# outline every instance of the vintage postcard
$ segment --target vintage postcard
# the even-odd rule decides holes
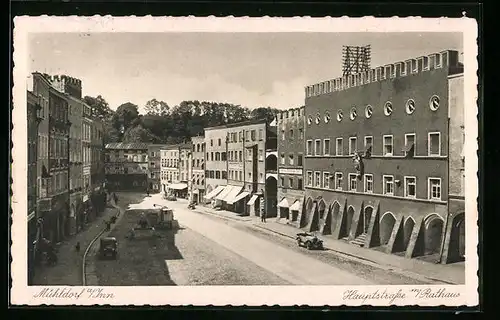
[[[478,304],[478,157],[477,22],[470,18],[264,18],[76,17],[23,16],[14,18],[13,159],[11,302],[16,305],[207,305],[356,306],[367,305],[474,306]]]

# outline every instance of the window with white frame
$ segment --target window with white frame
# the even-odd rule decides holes
[[[343,154],[343,138],[337,138],[336,141],[336,155],[338,156],[342,156]]]
[[[404,191],[405,197],[412,198],[416,198],[416,177],[405,176],[404,179]]]
[[[371,174],[365,174],[364,177],[364,192],[369,193],[373,193],[373,175]]]
[[[349,140],[349,155],[354,155],[357,151],[357,138],[355,137],[350,137]]]
[[[288,183],[288,188],[293,188],[294,183],[292,182],[294,181],[293,178],[290,177],[288,180],[289,184]]]
[[[439,178],[429,178],[428,183],[428,198],[431,200],[441,200],[441,179]]]
[[[414,133],[407,133],[409,134],[405,134],[405,155],[408,155],[409,153],[412,149],[413,147],[413,155],[417,154],[415,152],[416,134]]]
[[[330,188],[330,173],[328,172],[323,172],[323,188],[328,189]]]
[[[320,156],[321,154],[321,140],[317,139],[316,141],[315,139],[315,154],[316,156]]]
[[[343,174],[340,172],[336,172],[335,175],[335,189],[338,190],[342,190],[343,182]]]
[[[321,172],[317,171],[315,173],[314,182],[314,186],[317,188],[321,188]]]
[[[294,165],[294,156],[293,154],[289,154],[288,158],[289,160],[289,165]]]
[[[384,135],[383,138],[383,144],[384,156],[392,156],[393,154],[393,136],[391,135]]]
[[[281,153],[280,160],[280,164],[283,164],[284,166],[285,162],[285,154],[283,153]]]
[[[441,145],[440,132],[432,132],[428,134],[428,155],[431,156],[439,156],[441,152]]]
[[[308,186],[312,187],[313,183],[313,176],[312,171],[307,171],[307,186]]]
[[[324,139],[323,148],[323,154],[326,155],[330,155],[330,139]]]
[[[357,174],[349,174],[349,191],[357,191]]]
[[[383,194],[390,195],[394,195],[394,177],[390,175],[384,175],[383,178]]]
[[[280,180],[280,185],[281,187],[285,187],[285,185],[284,181],[285,181],[284,177],[281,177]]]
[[[311,156],[312,154],[313,145],[313,141],[311,140],[307,140],[306,147],[306,152],[307,156]]]
[[[364,139],[364,147],[365,151],[369,149],[371,147],[373,149],[373,137],[371,136],[365,136]],[[371,151],[373,152],[373,150]]]

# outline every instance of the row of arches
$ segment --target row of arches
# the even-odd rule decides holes
[[[416,220],[413,216],[397,215],[389,211],[380,214],[379,207],[374,207],[370,205],[365,206],[361,205],[359,214],[356,218],[356,211],[354,205],[341,204],[336,200],[328,206],[323,199],[316,202],[308,197],[300,223],[300,228],[306,228],[310,231],[319,231],[325,235],[333,234],[335,238],[354,241],[359,239],[358,244],[369,247],[381,247],[390,253],[405,252],[410,256],[422,256],[440,254],[446,234],[449,234],[448,253],[452,260],[462,260],[465,254],[465,221],[464,214],[460,213],[453,216],[449,228],[445,228],[445,219],[436,213],[427,214],[423,219]]]

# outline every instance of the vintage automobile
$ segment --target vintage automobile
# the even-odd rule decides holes
[[[323,245],[323,241],[320,239],[315,235],[310,233],[305,232],[303,233],[298,233],[296,238],[298,246],[302,246],[310,250],[317,249],[322,250],[324,249]]]
[[[112,237],[105,237],[100,239],[100,254],[101,258],[104,258],[110,256],[115,260],[118,253],[117,246],[117,242],[116,238]]]

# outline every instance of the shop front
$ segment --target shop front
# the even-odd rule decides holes
[[[187,198],[188,196],[188,192],[187,187],[188,187],[186,183],[175,183],[167,186],[167,194],[172,195],[178,198]]]

